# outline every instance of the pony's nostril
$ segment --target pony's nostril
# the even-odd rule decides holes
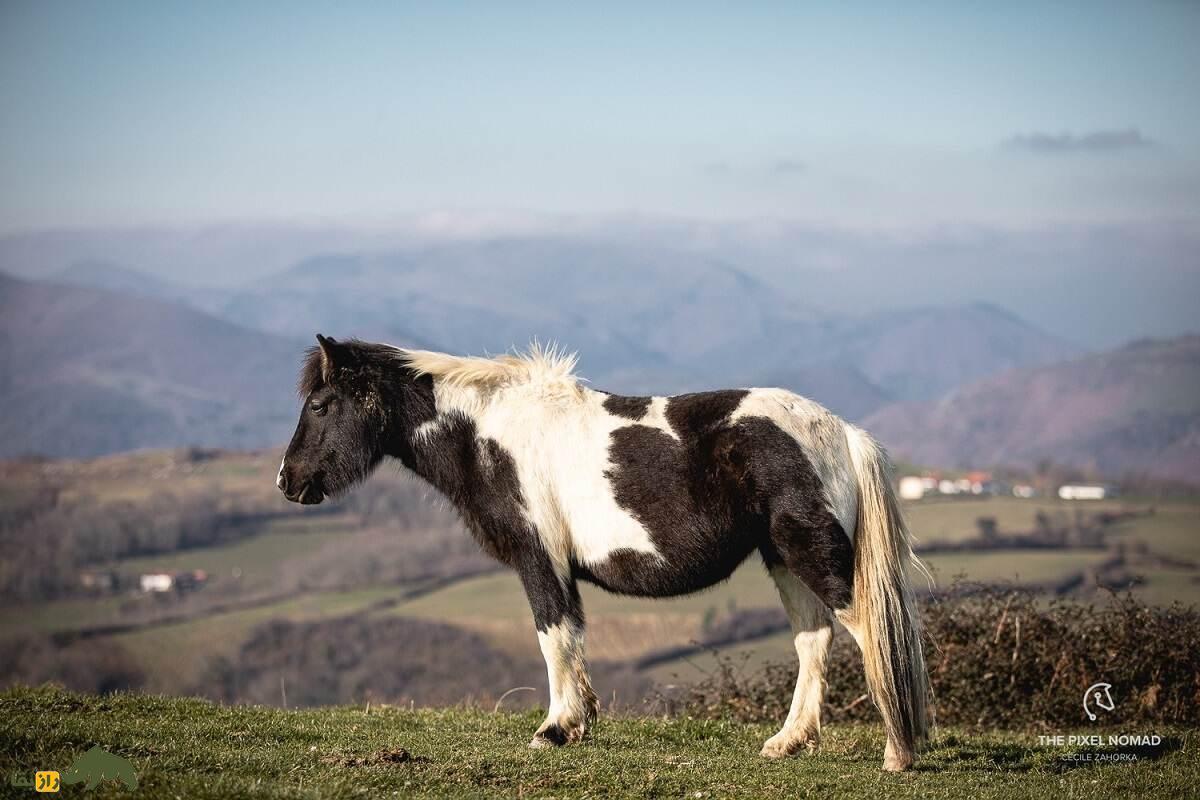
[[[286,493],[288,490],[288,481],[283,471],[281,470],[277,477],[277,481],[276,482],[277,488]]]

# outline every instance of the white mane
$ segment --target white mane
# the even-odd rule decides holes
[[[578,358],[576,353],[561,350],[556,344],[544,345],[534,341],[525,353],[504,354],[493,358],[461,356],[431,351],[400,349],[401,359],[411,368],[420,374],[430,375],[445,385],[483,389],[523,384],[536,384],[549,388],[578,392],[580,379],[573,374]]]

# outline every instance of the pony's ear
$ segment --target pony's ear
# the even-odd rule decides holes
[[[329,384],[331,376],[342,354],[342,348],[336,340],[317,333],[316,337],[320,350],[322,379],[325,384]]]

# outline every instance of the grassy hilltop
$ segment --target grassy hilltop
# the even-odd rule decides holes
[[[92,696],[48,688],[9,690],[0,695],[0,769],[8,796],[34,796],[32,790],[8,787],[7,778],[15,772],[29,778],[35,769],[61,769],[94,744],[131,761],[138,773],[137,797],[241,797],[292,798],[410,796],[520,797],[774,797],[815,795],[833,797],[1107,798],[1188,796],[1200,780],[1200,748],[1193,732],[1159,728],[1165,744],[1154,753],[1142,751],[1137,762],[1098,764],[1076,760],[1079,754],[1108,748],[1040,746],[1035,733],[978,733],[942,728],[916,771],[893,776],[880,772],[882,730],[872,725],[827,726],[821,753],[779,762],[761,759],[756,751],[774,727],[699,720],[602,719],[588,743],[556,751],[531,751],[525,745],[540,716],[539,712],[505,713],[465,709],[423,710],[364,706],[291,711],[254,707],[226,707],[199,700],[130,695]],[[105,782],[91,792],[66,785],[63,796],[124,797],[130,793],[117,782]]]

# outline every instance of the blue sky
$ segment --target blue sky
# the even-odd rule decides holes
[[[0,230],[261,219],[387,220],[390,216],[440,209],[597,214],[633,213],[721,219],[776,218],[852,227],[918,227],[962,223],[1009,226],[1197,219],[1200,214],[1200,2],[687,4],[429,3],[16,2],[4,0],[0,19]]]

